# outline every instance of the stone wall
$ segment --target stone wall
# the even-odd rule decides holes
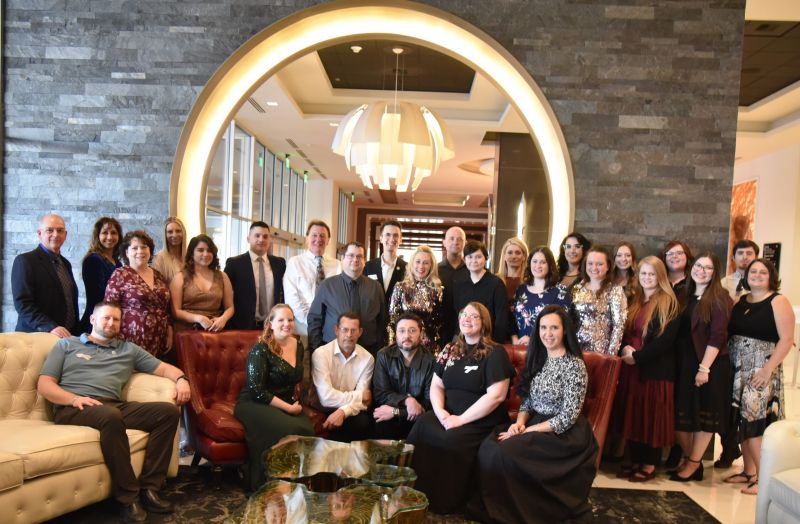
[[[64,214],[70,231],[64,253],[73,261],[79,283],[79,268],[93,220],[106,214],[118,217],[126,229],[145,228],[157,238],[167,210],[171,165],[183,123],[204,83],[233,51],[265,26],[317,2],[306,0],[121,1],[65,0],[6,0],[4,8],[3,72],[5,83],[5,116],[2,253],[3,275],[3,330],[12,330],[16,319],[10,297],[10,266],[15,255],[36,245],[36,217],[49,210]],[[626,237],[649,252],[671,237],[685,238],[693,246],[725,249],[735,137],[744,0],[651,1],[619,0],[618,4],[587,0],[437,0],[425,2],[454,13],[492,35],[524,65],[547,95],[564,129],[573,162],[576,191],[576,228],[601,243]]]

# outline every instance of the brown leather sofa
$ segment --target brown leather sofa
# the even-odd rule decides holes
[[[244,377],[247,356],[260,335],[261,331],[227,331],[215,334],[198,331],[187,331],[177,334],[177,350],[179,366],[189,378],[192,391],[192,401],[186,408],[187,429],[190,443],[195,450],[194,465],[203,457],[213,464],[243,463],[247,457],[243,426],[232,414]],[[585,352],[584,357],[589,375],[588,388],[582,412],[591,425],[599,445],[602,450],[614,400],[621,363],[620,358]],[[526,346],[513,346],[509,344],[504,347],[514,367],[519,371],[525,364]],[[512,388],[506,403],[510,417],[515,418],[521,401],[516,392],[519,376],[519,372],[512,382]],[[326,436],[321,427],[326,415],[306,405],[302,408],[314,425],[317,435]]]

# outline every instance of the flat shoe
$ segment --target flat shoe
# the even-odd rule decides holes
[[[655,469],[648,473],[642,470],[634,471],[628,479],[630,482],[639,483],[646,482],[653,479],[657,473]]]
[[[742,484],[749,484],[756,475],[754,474],[747,474],[743,471],[732,475],[731,475],[723,479],[723,483]]]
[[[629,478],[635,471],[633,467],[631,466],[622,466],[616,475],[616,478],[622,479],[625,478]]]

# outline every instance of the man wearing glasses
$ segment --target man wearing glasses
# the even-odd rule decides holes
[[[346,245],[342,263],[343,273],[325,279],[321,283],[311,305],[308,316],[308,328],[309,346],[312,351],[336,338],[335,328],[340,315],[349,311],[355,312],[360,318],[360,324],[363,331],[357,342],[374,356],[383,345],[386,337],[387,314],[383,287],[378,282],[363,275],[365,264],[365,250],[363,244],[354,241]]]
[[[56,214],[47,214],[41,218],[37,232],[40,243],[36,249],[19,255],[13,261],[11,280],[14,305],[18,315],[16,330],[22,332],[50,332],[61,338],[79,334],[78,301],[78,290],[72,272],[71,264],[61,253],[61,248],[67,237],[67,232],[64,219]]]

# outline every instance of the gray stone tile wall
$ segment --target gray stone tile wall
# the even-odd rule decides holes
[[[93,220],[102,215],[115,215],[127,229],[147,228],[160,246],[160,223],[167,213],[171,165],[183,123],[204,83],[231,53],[259,30],[301,9],[319,3],[308,0],[135,0],[6,0],[3,21],[3,56],[5,125],[2,214],[3,330],[12,330],[16,317],[10,297],[10,266],[15,255],[36,246],[36,218],[47,210],[64,214],[70,231],[64,252],[73,262],[77,281]],[[562,125],[573,163],[576,191],[575,227],[595,241],[610,243],[625,237],[647,254],[675,236],[699,248],[725,249],[736,127],[744,0],[645,1],[541,0],[436,0],[425,2],[458,15],[498,40],[524,65],[548,97]]]

